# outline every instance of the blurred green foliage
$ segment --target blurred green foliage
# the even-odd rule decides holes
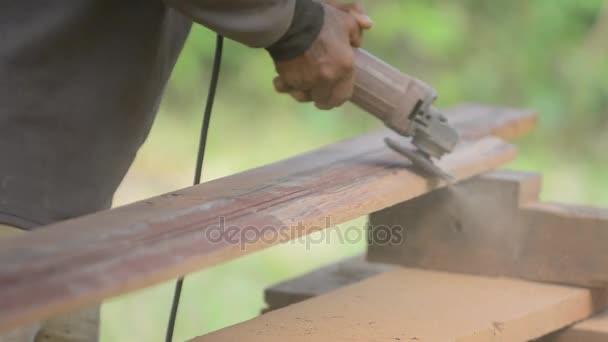
[[[464,0],[458,1],[436,0],[363,0],[376,26],[366,35],[365,48],[405,71],[429,82],[439,90],[441,108],[460,102],[478,102],[532,108],[540,112],[540,125],[533,135],[519,142],[521,156],[511,167],[545,173],[545,199],[608,206],[607,156],[608,135],[608,3],[601,0],[523,0],[501,1]],[[217,103],[212,122],[205,175],[208,180],[297,154],[381,126],[377,121],[350,105],[331,112],[320,112],[310,105],[302,105],[274,93],[272,88],[273,66],[265,51],[250,49],[229,41],[226,47]],[[194,162],[200,121],[214,47],[214,34],[202,28],[195,28],[176,68],[154,129],[118,195],[118,202],[122,203],[189,185]],[[273,282],[304,272],[329,261],[364,251],[363,244],[349,245],[324,244],[307,249],[302,246],[286,245],[193,276],[188,279],[178,326],[178,341],[255,316],[262,307],[262,289]],[[161,341],[169,307],[171,283],[111,302],[104,310],[104,341]]]

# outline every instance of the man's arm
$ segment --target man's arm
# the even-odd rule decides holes
[[[304,3],[306,7],[314,5],[310,0],[305,1],[293,0],[164,0],[168,5],[175,8],[195,21],[222,35],[239,42],[252,47],[266,48],[279,40],[288,31],[293,19],[299,16],[294,16],[296,8],[296,2]]]
[[[341,4],[334,0],[326,0],[322,3],[311,0],[164,0],[170,5],[187,15],[197,22],[227,37],[252,47],[262,47],[268,50],[274,61],[279,75],[274,81],[277,91],[289,94],[297,100],[303,102],[314,101],[318,108],[328,109],[341,105],[351,97],[354,88],[353,61],[353,52],[351,48],[360,46],[362,39],[362,31],[371,27],[371,22],[358,4]]]

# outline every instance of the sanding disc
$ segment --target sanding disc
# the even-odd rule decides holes
[[[424,155],[421,151],[417,150],[410,149],[401,145],[394,141],[389,138],[385,138],[385,142],[389,148],[398,153],[406,157],[417,167],[430,174],[431,175],[439,177],[452,184],[456,179],[451,175],[447,173],[442,170],[436,165],[433,162],[428,156]]]

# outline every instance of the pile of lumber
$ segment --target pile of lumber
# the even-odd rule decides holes
[[[370,244],[366,258],[350,259],[278,285],[266,290],[269,315],[217,333],[221,341],[224,333],[234,334],[275,320],[272,315],[280,316],[281,326],[292,327],[284,320],[292,315],[302,317],[303,312],[318,319],[310,322],[314,326],[330,317],[338,317],[359,326],[372,318],[382,331],[401,332],[399,340],[448,341],[524,341],[543,337],[547,341],[608,341],[608,312],[601,314],[607,305],[605,288],[608,272],[604,266],[607,258],[608,210],[539,202],[540,176],[523,172],[497,171],[464,182],[451,191],[440,190],[370,215],[370,228],[401,224],[407,227],[405,237],[400,244]],[[333,332],[327,340],[348,338],[352,326],[337,337]],[[468,195],[466,201],[454,196],[453,191]],[[353,312],[352,302],[363,308],[361,312]],[[317,312],[316,316],[307,311],[311,304]],[[584,321],[564,330],[560,330],[580,321]]]
[[[608,217],[606,210],[539,203],[540,177],[531,174],[493,170],[516,158],[516,147],[505,142],[531,131],[537,116],[528,111],[465,104],[446,113],[466,141],[453,153],[442,160],[439,166],[456,177],[459,185],[446,188],[446,183],[422,176],[404,159],[384,146],[383,138],[394,134],[386,129],[329,146],[294,158],[116,209],[52,225],[36,232],[0,242],[0,332],[15,328],[234,259],[318,230],[370,214],[370,232],[381,226],[403,226],[406,234],[400,243],[380,244],[370,243],[367,259],[348,260],[267,290],[268,313],[250,321],[201,337],[199,341],[248,340],[362,340],[366,341],[447,340],[477,341],[496,340],[523,340],[541,337],[592,316],[605,307],[604,290],[608,274],[602,270],[608,249],[604,246]],[[561,341],[604,336],[601,315],[550,337]],[[229,237],[218,226],[231,228]]]

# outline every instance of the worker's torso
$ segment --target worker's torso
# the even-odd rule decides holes
[[[190,29],[191,21],[165,7],[160,0],[22,0],[0,2],[0,223],[31,227],[107,208],[116,189],[149,131],[163,89]]]

